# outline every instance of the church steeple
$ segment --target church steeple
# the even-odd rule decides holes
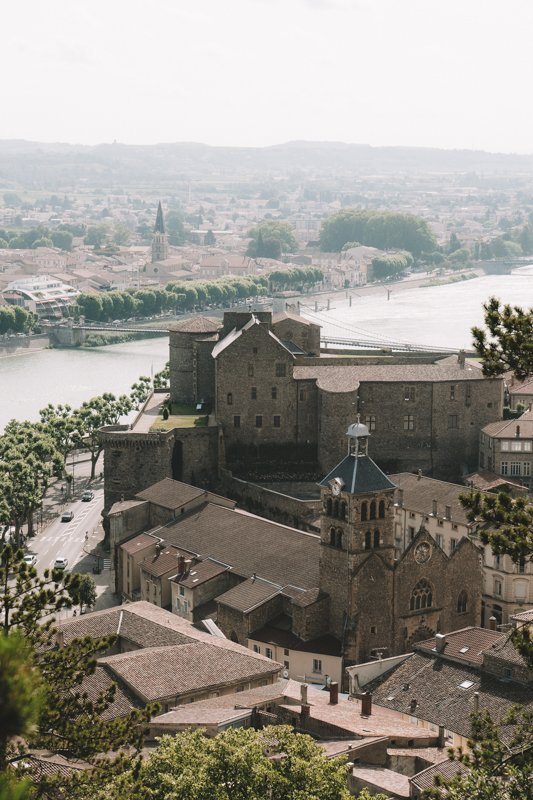
[[[157,210],[155,226],[154,227],[154,233],[166,234],[162,206],[160,201],[159,201]]]
[[[157,211],[152,243],[152,263],[164,260],[168,257],[168,238],[166,233],[163,212],[161,203],[159,200]]]

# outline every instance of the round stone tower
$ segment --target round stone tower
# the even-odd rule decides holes
[[[214,382],[214,364],[205,363],[205,349],[211,339],[213,347],[218,339],[218,334],[222,322],[201,316],[197,316],[174,323],[169,326],[170,394],[172,403],[190,406],[202,399],[198,395],[199,377],[197,373],[200,367],[202,371],[203,385],[205,381],[205,371],[211,368],[213,372],[213,384]],[[202,364],[197,363],[199,355]]]

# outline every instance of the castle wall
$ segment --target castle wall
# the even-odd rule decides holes
[[[174,478],[194,485],[209,486],[216,480],[218,469],[218,429],[214,427],[176,429],[164,432],[134,433],[123,426],[112,426],[101,430],[100,435],[104,451],[104,511],[123,498],[132,498],[140,491],[166,477]]]
[[[196,339],[193,343],[194,388],[194,403],[204,401],[210,409],[213,407],[215,398],[215,361],[212,356],[212,351],[216,341],[213,336],[205,339]]]
[[[318,356],[320,353],[320,326],[303,320],[300,322],[292,317],[288,317],[276,322],[272,325],[272,330],[279,339],[291,341],[300,347],[304,352]]]
[[[329,392],[319,389],[318,394],[318,459],[321,472],[326,475],[346,454],[348,441],[346,435],[347,426],[353,421],[357,408],[357,392]]]

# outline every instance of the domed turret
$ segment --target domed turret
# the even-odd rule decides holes
[[[347,430],[348,444],[348,453],[353,456],[366,455],[368,451],[368,438],[370,434],[368,428],[365,424],[361,423],[359,414],[358,413],[356,422],[349,425]]]

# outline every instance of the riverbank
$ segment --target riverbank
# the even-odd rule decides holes
[[[37,335],[12,337],[7,339],[0,339],[0,359],[7,358],[47,349],[50,345],[48,336],[44,334],[35,334]]]

